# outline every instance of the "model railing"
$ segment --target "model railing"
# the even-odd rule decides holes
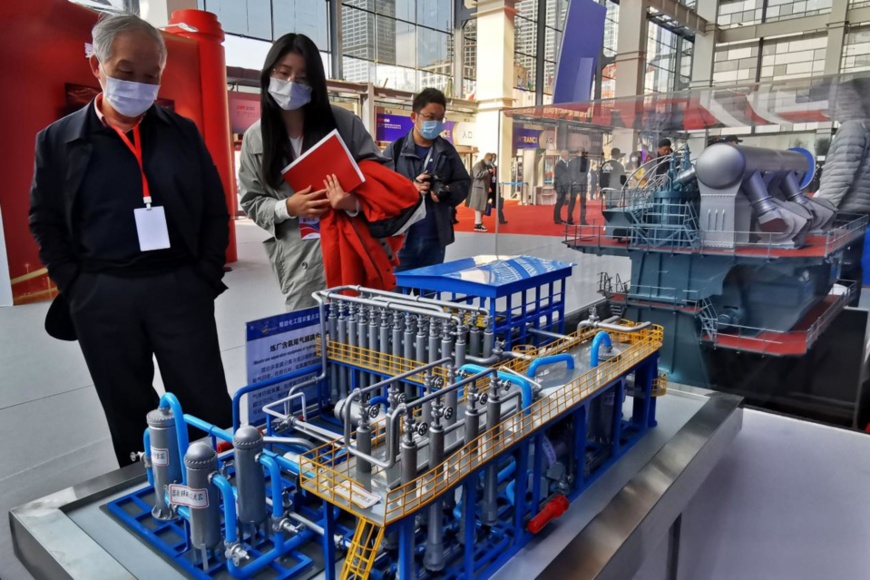
[[[735,242],[711,244],[678,242],[673,244],[662,244],[660,237],[652,237],[637,228],[648,229],[660,226],[668,232],[683,230],[682,226],[653,224],[622,226],[616,228],[628,231],[627,241],[621,241],[608,235],[607,230],[599,225],[576,225],[567,227],[565,241],[568,245],[596,248],[600,250],[618,248],[639,250],[718,255],[738,255],[762,259],[771,259],[788,256],[799,251],[806,257],[824,257],[857,239],[867,230],[868,216],[843,215],[830,230],[821,234],[807,236],[803,246],[796,247],[791,243],[777,241],[778,234],[753,231],[716,231],[717,238],[727,238]]]
[[[553,419],[565,413],[584,399],[623,375],[662,347],[663,327],[653,325],[636,332],[610,332],[612,341],[630,346],[612,359],[607,360],[528,408],[505,419],[498,425],[462,447],[443,462],[415,480],[388,492],[382,506],[379,498],[352,476],[356,462],[347,458],[343,439],[338,439],[299,456],[301,487],[371,523],[385,525],[400,519],[433,501],[457,484],[472,471],[488,462]],[[553,354],[558,350],[564,351],[577,343],[592,339],[599,330],[584,328],[536,351]],[[529,361],[518,359],[507,363],[513,371],[522,372]],[[382,423],[376,432],[375,447],[383,438]],[[379,475],[382,471],[374,467],[371,476]]]
[[[842,280],[837,283],[844,291],[828,294],[829,304],[808,328],[784,331],[734,324],[717,322],[710,328],[704,323],[702,327],[708,339],[723,347],[732,347],[757,352],[774,354],[785,354],[800,353],[810,349],[819,337],[849,302],[856,283]],[[740,343],[730,344],[735,339],[739,339]]]
[[[389,523],[410,515],[435,500],[458,484],[472,472],[494,459],[522,440],[527,438],[544,425],[566,413],[598,390],[610,384],[658,350],[661,346],[661,327],[651,327],[650,332],[639,331],[644,336],[622,353],[592,369],[553,393],[535,402],[526,410],[514,414],[464,446],[442,463],[416,479],[387,493],[385,521]]]

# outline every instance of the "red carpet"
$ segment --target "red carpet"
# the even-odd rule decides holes
[[[565,226],[555,224],[553,219],[554,205],[521,205],[516,201],[505,201],[504,213],[507,224],[499,226],[499,234],[541,235],[565,237]],[[457,217],[459,224],[455,225],[455,232],[473,232],[474,220],[474,211],[461,203],[457,208]],[[602,224],[601,203],[598,199],[587,203],[586,221],[590,224]],[[487,230],[487,234],[495,233],[495,226],[497,219],[496,213],[493,209],[492,215],[483,217],[483,223]],[[575,223],[579,223],[579,217],[580,205],[578,200],[575,206],[573,216]],[[567,219],[567,203],[562,209],[562,220]]]

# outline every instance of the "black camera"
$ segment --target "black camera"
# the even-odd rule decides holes
[[[426,178],[426,181],[430,181],[430,192],[432,193],[441,201],[445,199],[449,195],[450,191],[449,187],[444,180],[437,175],[433,175]]]

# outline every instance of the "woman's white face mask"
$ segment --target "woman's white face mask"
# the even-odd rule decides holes
[[[310,102],[312,89],[307,85],[272,77],[271,76],[269,89],[269,93],[279,106],[283,109],[289,111],[295,110],[304,106]]]

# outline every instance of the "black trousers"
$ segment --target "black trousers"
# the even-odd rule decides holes
[[[490,190],[487,197],[488,201],[493,207],[493,208],[497,208],[498,219],[501,224],[506,222],[503,211],[504,202],[503,198],[501,194],[497,192],[497,186]]]
[[[574,182],[571,187],[571,196],[569,206],[569,222],[573,221],[574,210],[576,201],[579,196],[580,204],[580,210],[579,223],[585,224],[587,193],[587,187],[586,183]]]
[[[153,387],[154,368],[152,357],[156,357],[167,390],[178,397],[184,411],[222,427],[229,427],[232,422],[231,401],[228,394],[215,323],[213,290],[192,267],[183,267],[165,273],[143,277],[122,277],[101,273],[80,275],[71,289],[70,310],[81,348],[110,428],[115,453],[121,467],[131,463],[130,453],[142,450],[147,413],[157,407],[159,398]]]
[[[565,205],[566,200],[572,193],[570,184],[563,186],[556,187],[557,198],[556,196],[556,203],[554,207],[554,222],[558,223],[562,221],[561,214],[562,207]],[[567,221],[570,223],[572,221],[573,209],[575,201],[572,196],[569,204],[568,217]]]

